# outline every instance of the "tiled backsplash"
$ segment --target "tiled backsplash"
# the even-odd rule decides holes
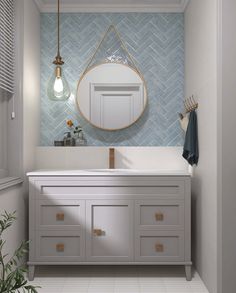
[[[183,14],[176,14],[124,13],[120,14],[104,13],[93,14],[87,13],[61,14],[61,54],[65,62],[64,68],[66,76],[72,90],[72,97],[66,102],[53,102],[49,100],[46,94],[47,83],[53,71],[52,62],[56,53],[56,14],[45,13],[41,15],[41,146],[52,146],[54,140],[61,139],[67,130],[65,120],[70,119],[76,121],[82,126],[89,146],[106,146],[110,145],[121,146],[180,146],[183,142],[183,134],[179,125],[177,112],[181,111],[184,92],[184,21]],[[92,126],[81,117],[78,111],[75,99],[77,83],[91,56],[94,52],[101,38],[110,24],[114,24],[118,30],[129,51],[133,56],[147,83],[148,93],[148,106],[143,115],[135,124],[126,129],[112,132],[100,130]]]

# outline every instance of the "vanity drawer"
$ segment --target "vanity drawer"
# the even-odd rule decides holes
[[[179,232],[171,231],[143,231],[136,237],[135,259],[136,261],[155,262],[163,262],[180,261],[184,261],[184,232],[180,231]]]
[[[75,231],[57,231],[59,232],[51,231],[41,231],[36,233],[36,257],[38,261],[54,261],[58,262],[60,261],[67,262],[65,261],[73,262],[80,261],[84,259],[85,252],[84,254],[85,245],[84,240],[80,233]]]
[[[136,229],[151,230],[184,230],[184,200],[144,200],[142,201],[136,201],[135,206]]]
[[[79,200],[37,200],[36,203],[36,229],[39,230],[71,230],[75,229],[78,230],[85,225],[83,225],[85,218],[85,201]]]
[[[38,199],[100,199],[117,199],[118,196],[121,199],[143,199],[143,196],[152,199],[158,198],[163,199],[184,199],[184,187],[185,183],[184,180],[154,180],[154,178],[143,179],[143,178],[128,179],[124,177],[116,178],[118,177],[114,177],[105,179],[99,181],[98,179],[90,180],[86,179],[78,181],[69,181],[63,180],[57,181],[51,180],[45,181],[41,180],[36,182],[35,197]]]

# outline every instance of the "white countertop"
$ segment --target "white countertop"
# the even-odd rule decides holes
[[[146,170],[124,169],[87,169],[81,170],[83,169],[71,170],[52,170],[46,169],[48,170],[37,170],[32,172],[28,172],[26,175],[30,177],[35,176],[191,176],[191,175],[188,171],[178,170]]]

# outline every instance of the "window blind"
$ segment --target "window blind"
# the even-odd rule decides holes
[[[14,34],[14,14],[15,0],[0,0],[0,89],[2,89],[13,94],[14,92]]]

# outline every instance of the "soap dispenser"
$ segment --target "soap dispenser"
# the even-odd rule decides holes
[[[64,139],[63,138],[64,142],[64,146],[75,146],[75,139],[72,137],[70,132],[65,132]]]

